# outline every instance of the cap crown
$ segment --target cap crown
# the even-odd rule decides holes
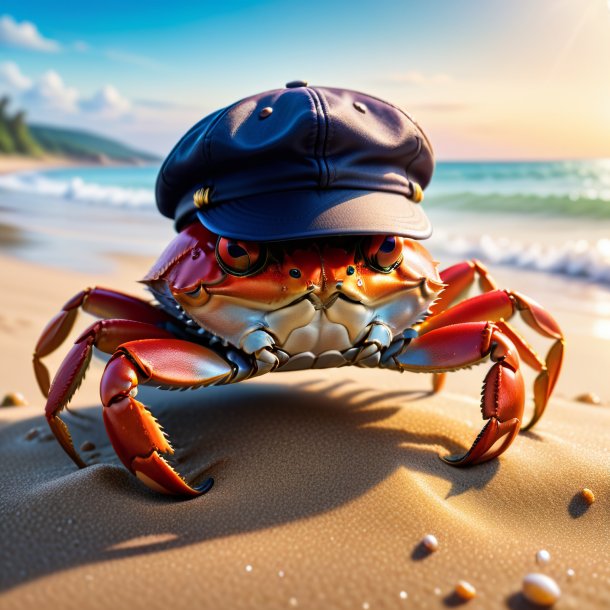
[[[158,207],[163,214],[176,220],[178,226],[194,213],[192,197],[194,191],[203,187],[209,188],[212,205],[252,196],[289,191],[329,189],[342,190],[384,191],[408,196],[412,194],[412,180],[424,188],[430,180],[434,165],[432,149],[424,133],[408,114],[393,105],[362,93],[334,88],[301,86],[270,91],[249,97],[206,117],[187,132],[164,162],[157,180],[156,191]]]

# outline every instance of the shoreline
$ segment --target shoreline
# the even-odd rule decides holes
[[[136,162],[132,163],[105,159],[97,161],[90,159],[82,160],[75,158],[60,156],[48,155],[38,158],[19,155],[8,155],[0,154],[0,175],[5,175],[19,173],[29,171],[44,171],[54,169],[76,167],[74,168],[89,167],[137,167],[155,164],[155,162]]]
[[[66,157],[56,156],[46,156],[39,158],[16,155],[0,155],[0,175],[4,175],[29,171],[47,170],[51,169],[69,167],[80,167],[102,165],[102,163],[86,162]]]

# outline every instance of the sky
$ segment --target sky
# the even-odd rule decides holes
[[[610,0],[306,0],[270,0],[255,2],[244,0],[137,2],[106,0],[102,3],[86,2],[3,0],[0,6],[0,94],[10,95],[13,109],[24,108],[32,122],[83,128],[116,138],[135,147],[165,155],[188,128],[206,114],[258,92],[281,87],[290,80],[303,79],[312,84],[358,89],[400,105],[415,116],[432,141],[438,159],[564,159],[610,157]]]

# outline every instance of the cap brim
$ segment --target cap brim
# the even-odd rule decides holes
[[[271,193],[224,202],[199,210],[197,214],[204,226],[218,235],[251,241],[274,241],[333,235],[391,234],[418,239],[428,238],[433,230],[420,204],[414,203],[401,194],[383,191],[339,190],[326,189]]]

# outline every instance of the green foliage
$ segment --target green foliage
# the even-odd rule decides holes
[[[43,155],[44,151],[32,135],[25,121],[25,112],[19,111],[12,116],[8,115],[7,108],[11,100],[6,96],[0,99],[0,152],[5,153],[15,153],[30,156],[39,157]]]
[[[113,140],[88,132],[41,125],[27,125],[24,111],[18,111],[11,117],[7,111],[10,101],[8,97],[2,97],[0,101],[0,154],[20,154],[32,157],[38,157],[48,154],[94,162],[111,161],[129,163],[154,162],[160,160],[156,156],[136,150]]]
[[[29,129],[25,122],[25,113],[20,111],[7,121],[8,131],[12,137],[16,152],[29,156],[38,157],[43,156],[44,152],[40,145],[31,134]]]
[[[150,154],[135,150],[118,142],[89,132],[41,125],[31,125],[30,129],[35,138],[49,153],[62,155],[95,161],[101,161],[105,159],[121,162],[148,162],[157,161],[158,157]]]
[[[8,119],[6,113],[6,109],[10,100],[7,96],[0,99],[0,153],[13,153],[16,151],[15,144],[7,126]]]

